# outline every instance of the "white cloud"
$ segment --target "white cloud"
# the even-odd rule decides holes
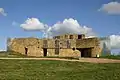
[[[86,34],[88,36],[92,36],[90,37],[96,36],[92,29],[93,28],[86,27],[88,26],[84,26],[82,27],[78,22],[78,21],[71,18],[67,19],[66,19],[62,22],[57,23],[55,24],[51,27],[49,27],[49,28],[46,33],[47,33],[47,36],[53,36],[61,34],[69,33],[82,34]]]
[[[25,22],[25,23],[20,25],[20,27],[21,27],[25,30],[35,30],[42,31],[45,38],[46,37],[51,37],[57,35],[68,33],[84,34],[88,35],[86,36],[92,37],[96,36],[92,29],[93,28],[86,27],[88,26],[83,26],[83,27],[79,24],[77,20],[71,19],[73,18],[66,19],[62,22],[59,22],[53,25],[54,26],[49,26],[40,22],[39,19],[35,18],[28,18]]]
[[[120,49],[120,35],[112,35],[110,36],[111,48],[114,49]]]
[[[45,25],[38,20],[40,19],[34,18],[28,18],[24,23],[19,26],[21,27],[25,30],[40,30],[40,31],[45,29]]]
[[[7,12],[6,14],[3,8],[0,8],[0,14],[4,15],[2,16],[7,16]]]
[[[7,50],[1,49],[0,48],[0,52],[5,51]]]
[[[103,11],[108,13],[109,14],[120,14],[120,3],[116,2],[110,2],[106,4],[101,5],[103,6],[97,11]]]

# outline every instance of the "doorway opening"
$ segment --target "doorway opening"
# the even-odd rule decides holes
[[[91,57],[92,52],[92,48],[77,48],[77,51],[78,49],[81,53],[81,57]]]
[[[46,57],[47,55],[47,48],[44,48],[43,51],[44,52],[43,56]]]
[[[73,39],[73,35],[70,35],[70,39]]]
[[[29,54],[28,53],[28,49],[29,48],[25,47],[25,55]]]
[[[82,39],[82,35],[78,35],[78,39]]]

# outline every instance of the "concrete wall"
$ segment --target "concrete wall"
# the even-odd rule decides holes
[[[88,48],[92,47],[99,46],[100,42],[99,42],[98,38],[86,38],[88,39],[84,39],[78,40],[77,38],[76,43],[76,47],[79,48]]]
[[[31,56],[42,56],[43,55],[42,50],[41,46],[42,48],[42,40],[40,40],[36,38],[15,38],[17,39],[12,39],[8,42],[9,46],[8,44],[9,49],[7,50],[9,50],[21,53],[21,54],[25,54],[25,47],[29,48],[28,49],[28,54],[26,55]]]
[[[97,46],[93,48],[92,47],[92,52],[91,56],[93,57],[97,57],[96,56],[98,53],[101,57],[101,53],[102,49],[98,46]]]
[[[101,55],[101,51],[102,51],[100,47],[100,42],[98,38],[86,38],[88,39],[76,40],[76,47],[79,48],[91,48],[92,49],[91,56],[92,57],[96,57],[97,54]]]
[[[80,57],[80,52],[78,50],[74,50],[74,51],[71,49],[60,49],[60,53],[59,56],[62,57]]]
[[[73,50],[73,48],[92,48],[92,57],[94,57],[97,55],[95,54],[100,54],[101,48],[100,50],[99,43],[99,39],[97,38],[91,38],[85,39],[84,37],[86,36],[83,36],[83,39],[78,39],[78,35],[73,35],[73,39],[69,39],[70,35],[68,35],[68,39],[64,39],[66,38],[65,35],[61,35],[60,38],[61,39],[46,39],[30,38],[22,38],[8,39],[8,44],[7,42],[8,48],[8,50],[10,50],[21,53],[21,54],[25,54],[25,47],[29,48],[28,49],[28,54],[26,55],[31,56],[43,56],[44,54],[43,47],[44,49],[44,40],[47,40],[47,45],[46,43],[47,47],[46,46],[47,50],[47,56],[53,56],[68,57],[79,57],[81,56],[81,52],[78,50]],[[59,53],[58,55],[56,54],[55,53],[56,46],[55,48],[55,41],[58,40],[59,40]],[[67,41],[69,41],[70,47],[68,47]]]
[[[62,34],[64,35],[54,36],[54,39],[70,39],[70,36],[73,36],[73,39],[78,39],[78,34]],[[85,35],[83,34],[79,34],[81,35],[81,39],[84,39],[85,37]]]

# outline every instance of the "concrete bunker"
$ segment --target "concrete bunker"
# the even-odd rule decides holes
[[[12,39],[9,41],[8,39],[8,46],[7,44],[8,48],[6,49],[21,53],[22,54],[29,56],[53,56],[72,57],[70,56],[75,57],[73,56],[78,57],[96,57],[97,54],[101,55],[101,52],[102,48],[101,50],[99,43],[100,45],[100,40],[97,38],[85,38],[85,35],[83,34],[79,35],[81,34],[64,34],[66,35],[55,36],[51,39],[47,38],[40,39],[34,38],[18,38]]]
[[[92,48],[75,48],[80,51],[81,57],[91,57],[92,55]]]

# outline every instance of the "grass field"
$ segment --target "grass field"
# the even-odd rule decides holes
[[[120,64],[98,64],[88,63],[72,62],[56,61],[38,60],[0,60],[0,80],[32,80],[120,80]]]
[[[110,55],[108,56],[101,56],[101,58],[113,59],[117,59],[120,60],[120,55]]]

